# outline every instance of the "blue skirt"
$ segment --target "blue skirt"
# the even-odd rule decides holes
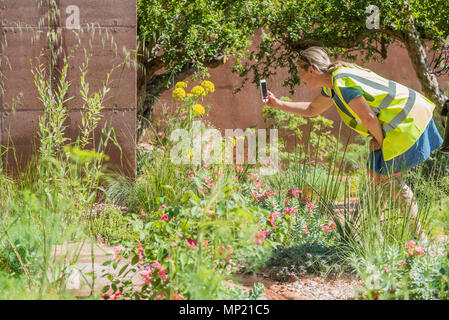
[[[379,174],[386,175],[400,172],[402,169],[411,168],[415,166],[429,158],[431,152],[441,147],[443,141],[436,127],[434,120],[432,118],[425,130],[419,139],[415,143],[415,144],[402,154],[388,161],[384,161],[382,150],[377,150],[369,154],[369,159],[367,163],[368,168]]]

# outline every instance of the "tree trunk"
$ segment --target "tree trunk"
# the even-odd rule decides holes
[[[414,69],[417,76],[420,81],[424,95],[431,99],[436,104],[437,110],[440,114],[446,107],[449,99],[440,86],[435,75],[431,73],[431,69],[427,58],[427,54],[421,42],[420,36],[414,24],[412,22],[410,32],[403,35],[404,40],[403,42],[406,47]],[[447,117],[445,128],[444,139],[442,149],[444,150],[449,147],[449,117]]]
[[[148,121],[150,120],[154,106],[161,96],[170,86],[179,81],[182,81],[195,73],[198,70],[190,64],[183,65],[183,69],[172,77],[172,73],[168,72],[157,75],[155,75],[153,71],[152,75],[148,75],[143,79],[139,79],[140,85],[140,89],[138,95],[138,100],[139,102],[137,112],[137,141],[139,141],[148,125]]]
[[[415,72],[422,86],[423,93],[437,105],[437,110],[441,111],[445,104],[448,98],[440,86],[435,75],[431,73],[431,69],[427,58],[427,54],[424,47],[421,42],[420,36],[414,25],[410,33],[404,35],[404,42],[413,65]]]

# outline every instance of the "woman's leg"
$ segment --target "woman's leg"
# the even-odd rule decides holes
[[[401,207],[401,211],[405,214],[405,213],[410,211],[410,225],[409,223],[410,230],[412,230],[416,219],[416,230],[415,237],[418,237],[421,232],[421,226],[418,215],[418,207],[416,202],[414,198],[414,194],[408,185],[404,182],[402,178],[401,173],[393,174],[389,176],[385,175],[381,175],[373,171],[368,169],[370,177],[373,179],[377,190],[385,190],[385,188],[391,188],[393,192],[393,198],[398,200]]]

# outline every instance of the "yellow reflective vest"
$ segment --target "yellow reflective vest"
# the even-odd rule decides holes
[[[344,99],[341,92],[341,88],[350,88],[355,89],[361,93],[369,105],[377,116],[382,128],[384,137],[382,150],[385,162],[390,160],[403,153],[411,147],[419,138],[432,118],[432,114],[435,106],[431,101],[419,93],[409,88],[391,80],[386,79],[367,69],[344,66],[339,66],[332,74],[332,78],[333,88],[338,97],[354,118],[349,116],[339,108],[336,103],[337,109],[342,119],[346,124],[357,132],[365,136],[370,135],[369,131],[361,122],[359,117],[349,106]],[[329,88],[323,88],[324,92],[330,96],[332,96]]]

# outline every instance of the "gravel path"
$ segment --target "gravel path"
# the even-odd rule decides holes
[[[256,276],[250,275],[238,275],[238,286],[245,290],[251,289],[254,283],[259,282],[263,283],[265,287],[265,297],[269,300],[350,300],[356,297],[355,289],[358,284],[358,280],[353,275],[345,275],[336,280],[328,279],[323,279],[319,277],[306,276],[293,282],[283,283],[274,281],[261,275]]]

